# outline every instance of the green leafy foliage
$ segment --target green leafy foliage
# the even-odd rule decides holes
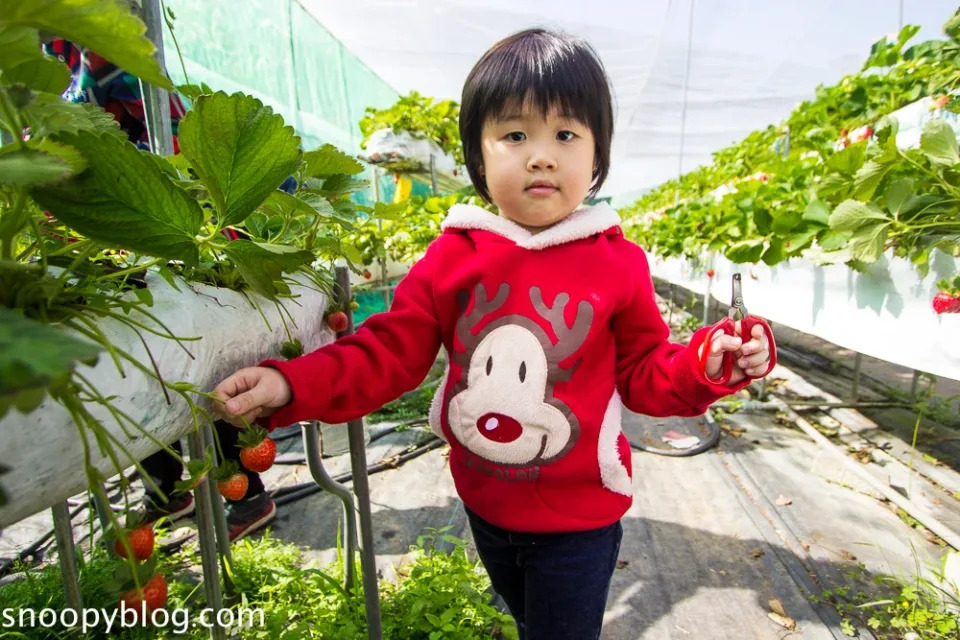
[[[39,185],[61,181],[84,170],[86,166],[86,159],[75,149],[46,139],[37,141],[30,140],[23,148],[9,145],[0,149],[0,182],[11,184],[28,185]]]
[[[295,172],[301,161],[300,140],[278,115],[255,98],[241,94],[229,95],[220,91],[212,95],[201,95],[179,125],[179,137],[181,150],[208,189],[224,225],[240,223],[251,213],[288,177]]]
[[[919,149],[899,149],[896,144],[897,124],[884,116],[925,96],[940,96],[936,108],[953,109],[952,94],[960,85],[960,46],[954,41],[931,41],[907,47],[918,28],[907,25],[893,42],[885,39],[875,43],[861,73],[846,76],[833,86],[817,88],[815,99],[802,102],[784,123],[751,133],[744,140],[714,154],[714,162],[661,185],[621,212],[630,237],[659,255],[698,258],[706,251],[722,252],[734,262],[764,262],[771,265],[802,255],[822,264],[846,263],[856,269],[876,260],[888,250],[913,261],[922,275],[927,272],[929,251],[937,249],[953,256],[959,255],[960,172],[956,136],[946,121],[935,117],[926,125]],[[785,148],[789,130],[789,154]]]
[[[242,240],[236,240],[224,246],[224,251],[233,261],[240,273],[253,290],[268,298],[274,298],[282,290],[290,291],[280,282],[282,271],[294,271],[298,267],[312,262],[314,257],[311,252],[282,245],[273,245]]]
[[[31,411],[41,402],[48,387],[59,387],[66,381],[77,362],[93,365],[96,361],[101,347],[74,338],[61,331],[31,320],[12,310],[0,305],[0,418],[13,406],[24,413]]]
[[[95,162],[82,174],[64,184],[37,188],[32,191],[33,198],[60,219],[87,236],[119,247],[194,264],[198,262],[198,250],[195,240],[203,220],[200,206],[186,191],[173,183],[148,156],[130,144],[109,136],[99,136],[86,131],[75,134],[62,134],[56,139],[77,149],[87,157],[111,158],[109,162]]]
[[[407,132],[419,137],[430,139],[453,158],[459,166],[464,164],[463,152],[459,132],[459,105],[451,99],[434,104],[434,98],[423,96],[413,90],[409,95],[401,97],[398,102],[386,109],[379,110],[372,107],[367,108],[366,115],[360,122],[360,129],[365,138],[360,147],[366,149],[366,142],[375,131],[388,128],[396,132]]]
[[[363,593],[360,587],[348,592],[343,588],[343,561],[321,570],[307,567],[301,552],[296,546],[279,541],[267,535],[260,539],[247,538],[234,544],[231,578],[239,598],[230,607],[236,615],[243,609],[264,612],[254,615],[251,627],[239,630],[239,637],[252,639],[291,640],[302,638],[322,638],[326,640],[354,640],[367,636]],[[514,620],[490,605],[489,579],[477,560],[470,559],[465,552],[465,541],[448,534],[448,528],[427,531],[411,549],[412,562],[399,570],[396,584],[382,581],[379,585],[384,640],[488,640],[499,637],[514,640],[518,637]],[[165,576],[169,587],[168,610],[188,610],[193,619],[170,617],[175,622],[162,630],[155,627],[122,627],[116,622],[109,637],[124,640],[170,637],[198,640],[209,638],[209,630],[195,622],[200,610],[207,606],[194,578],[186,573],[196,556],[196,545],[189,545],[179,553],[156,555],[156,572]],[[0,609],[41,611],[45,606],[60,610],[66,607],[59,567],[48,565],[23,579],[0,587]],[[116,608],[116,597],[110,591],[118,566],[103,548],[95,548],[91,557],[80,564],[81,593],[85,606],[110,610]],[[67,636],[69,630],[59,625],[44,628],[39,625],[21,629],[32,640],[50,640]],[[107,640],[106,623],[90,629],[84,637],[90,640]],[[244,614],[243,623],[250,624],[249,614]]]
[[[326,144],[321,148],[304,154],[305,178],[327,178],[337,174],[354,175],[363,171],[365,167],[353,157],[343,153],[330,144]]]
[[[128,3],[118,0],[33,0],[29,2],[18,0],[0,0],[0,28],[11,27],[23,27],[55,34],[94,51],[133,74],[163,88],[172,89],[172,84],[162,73],[153,55],[156,47],[145,37],[146,27],[132,12]],[[35,51],[40,56],[39,46]]]

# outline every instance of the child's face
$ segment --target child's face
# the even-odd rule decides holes
[[[503,119],[488,118],[481,130],[482,172],[492,199],[504,216],[534,233],[542,230],[565,218],[581,205],[592,185],[595,143],[591,129],[583,123],[563,116],[555,109],[551,109],[545,119],[538,108],[526,104],[506,111]]]

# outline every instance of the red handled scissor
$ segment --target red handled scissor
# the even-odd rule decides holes
[[[770,328],[766,321],[758,317],[749,315],[743,301],[741,286],[741,274],[735,273],[733,277],[733,290],[731,306],[727,317],[712,327],[703,342],[705,346],[701,356],[701,370],[705,370],[709,353],[709,346],[714,336],[718,333],[724,333],[730,335],[736,335],[736,320],[740,319],[741,327],[740,337],[744,343],[752,339],[752,330],[754,326],[759,325],[763,327],[768,343],[768,347],[770,355],[768,369],[760,377],[768,375],[775,366],[777,361],[774,337]],[[725,385],[730,382],[737,353],[729,351],[723,354],[721,378],[715,381]]]

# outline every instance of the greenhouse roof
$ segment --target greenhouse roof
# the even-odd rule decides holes
[[[462,84],[471,66],[488,47],[507,34],[532,26],[554,27],[587,38],[599,52],[611,78],[618,104],[611,173],[601,195],[625,195],[648,189],[710,160],[710,154],[769,124],[781,122],[800,101],[811,98],[818,83],[835,83],[844,74],[859,71],[875,39],[897,32],[903,23],[923,26],[914,42],[942,37],[941,26],[957,7],[951,0],[812,0],[771,2],[767,0],[617,0],[548,0],[467,2],[452,0],[353,0],[348,3],[330,0],[299,0],[302,5],[354,54],[401,94],[415,89],[423,94],[459,100]]]

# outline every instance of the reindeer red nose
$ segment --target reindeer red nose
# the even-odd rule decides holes
[[[480,417],[477,422],[477,427],[480,433],[485,437],[496,442],[503,443],[512,442],[521,436],[522,432],[522,427],[519,422],[508,416],[497,413],[489,413]]]

